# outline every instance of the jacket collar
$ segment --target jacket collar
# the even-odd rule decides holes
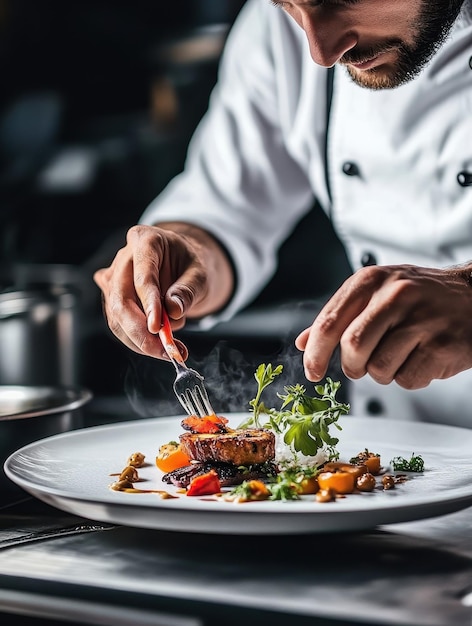
[[[460,28],[472,25],[472,0],[464,0],[462,7],[456,22],[456,27]]]

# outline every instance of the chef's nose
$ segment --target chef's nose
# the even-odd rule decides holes
[[[348,51],[355,47],[358,42],[358,36],[338,19],[334,19],[333,15],[326,15],[300,10],[297,20],[305,32],[308,40],[311,56],[314,62],[324,67],[332,67]]]

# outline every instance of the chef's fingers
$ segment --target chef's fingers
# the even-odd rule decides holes
[[[443,275],[437,276],[435,272],[405,266],[394,268],[384,268],[390,275],[372,295],[366,306],[348,326],[340,339],[342,369],[349,378],[358,379],[368,372],[372,378],[381,384],[388,384],[395,380],[405,386],[413,385],[417,388],[424,386],[434,377],[438,377],[442,369],[435,364],[435,351],[444,336],[444,321],[449,327],[450,311],[445,320],[442,308],[444,295],[441,293],[437,296],[438,285],[442,288],[446,280]],[[427,352],[429,345],[431,362],[429,369],[425,360],[424,366],[408,381],[404,378],[405,366],[408,371],[408,376],[412,377],[411,367],[404,365],[407,361],[417,363],[421,355]],[[454,291],[450,290],[450,296],[454,296]],[[440,305],[435,304],[435,296]],[[458,288],[457,292],[461,295],[462,291]],[[427,373],[428,368],[434,375]],[[377,270],[382,276],[383,270]],[[452,335],[450,341],[455,342]]]
[[[366,366],[366,370],[373,379],[380,384],[387,385],[396,379],[397,373],[417,347],[420,340],[418,335],[415,331],[407,327],[402,326],[387,330],[372,351],[368,359]],[[345,371],[349,371],[349,366],[344,364]],[[359,376],[349,376],[356,379]]]
[[[150,333],[147,327],[147,319],[137,298],[132,281],[128,276],[131,272],[131,261],[123,262],[123,256],[118,253],[112,265],[108,268],[97,271],[94,275],[95,282],[102,289],[103,297],[103,311],[109,327],[112,333],[129,348],[138,353],[163,359],[163,348],[158,336]]]
[[[340,341],[342,369],[348,378],[355,379],[361,378],[368,372],[378,383],[387,384],[393,380],[397,370],[417,344],[419,335],[416,325],[407,323],[400,330],[398,326],[403,324],[405,318],[409,318],[409,309],[398,295],[398,290],[395,283],[384,283],[378,291],[374,292],[364,308],[355,317],[342,334]]]
[[[442,270],[405,265],[399,266],[364,268],[349,278],[323,309],[311,327],[303,331],[296,340],[297,347],[304,352],[305,374],[309,380],[318,381],[325,375],[336,341],[341,345],[341,365],[349,378],[359,378],[367,372],[380,383],[387,384],[394,379],[400,386],[410,389],[422,388],[435,379],[447,378],[471,367],[472,357],[472,338],[468,330],[472,306],[470,292],[469,273],[457,268]]]
[[[470,358],[467,351],[462,354],[461,349],[464,343],[462,334],[459,329],[459,336],[455,336],[454,325],[450,325],[448,320],[446,324],[448,328],[446,332],[440,327],[432,326],[422,323],[421,319],[414,320],[406,319],[404,323],[388,332],[371,355],[367,368],[370,375],[377,381],[385,384],[393,380],[400,386],[409,390],[420,389],[429,385],[432,380],[448,378],[470,367]],[[389,370],[389,377],[384,373]]]
[[[308,380],[319,381],[325,376],[332,355],[347,328],[366,306],[379,283],[379,278],[375,279],[372,272],[366,274],[364,279],[356,273],[343,284],[322,309],[314,321],[310,329],[303,331],[296,339],[295,344],[297,348],[304,351],[303,359],[305,374]]]
[[[161,325],[161,307],[163,301],[174,330],[184,327],[186,317],[192,310],[207,294],[207,274],[193,247],[186,238],[172,231],[159,228],[139,227],[132,227],[128,232],[128,242],[133,251],[133,263],[134,287],[148,322],[148,328],[151,333],[158,333]]]
[[[130,305],[133,300],[138,303],[144,314],[147,331],[156,336],[161,328],[161,304],[162,296],[160,286],[160,275],[164,254],[163,249],[165,244],[156,237],[157,233],[145,227],[136,226],[129,229],[127,235],[127,247],[118,252],[114,260],[115,269],[114,278],[118,288],[119,295],[123,300],[124,309],[131,314],[131,318],[122,320],[126,323],[125,330],[129,329],[132,334],[133,342],[141,340],[146,344],[146,337],[140,337],[144,332],[141,316],[137,317],[135,308]],[[131,322],[136,318],[137,326],[134,330]]]
[[[397,384],[402,387],[409,390],[421,389],[426,387],[435,379],[443,379],[455,374],[462,369],[452,370],[449,369],[449,362],[442,350],[429,349],[432,347],[420,343],[410,354],[404,361],[396,373],[394,379]]]
[[[174,321],[173,328],[181,328],[186,322],[187,315],[193,312],[200,302],[205,299],[208,294],[208,287],[207,274],[200,262],[195,262],[190,264],[183,270],[182,274],[171,283],[164,297],[164,303],[171,319]]]
[[[127,245],[118,251],[110,267],[96,272],[95,279],[104,294],[104,312],[110,329],[127,347],[138,353],[158,358],[167,358],[158,335],[161,325],[162,301],[162,286],[171,283],[176,266],[188,264],[188,256],[180,238],[156,228],[136,226],[130,229],[127,235]],[[166,299],[165,305],[174,329],[182,327],[186,321],[182,316],[185,298],[170,294]],[[188,350],[180,340],[176,342],[184,359],[188,359]],[[175,251],[171,255],[172,240],[175,244]]]
[[[159,336],[149,333],[145,316],[135,297],[127,298],[115,298],[112,291],[108,290],[108,298],[102,298],[104,316],[112,333],[128,348],[139,354],[166,360],[170,360],[160,340]],[[185,361],[188,357],[188,349],[179,339],[174,340]],[[98,285],[104,285],[104,270],[99,270],[94,277]]]

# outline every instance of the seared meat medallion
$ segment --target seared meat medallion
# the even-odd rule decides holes
[[[201,433],[185,433],[180,436],[180,443],[183,451],[192,460],[203,462],[230,463],[239,466],[246,466],[265,463],[274,459],[275,455],[275,437],[274,433],[265,429],[241,429],[222,433],[213,434]]]

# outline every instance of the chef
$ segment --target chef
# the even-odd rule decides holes
[[[353,273],[294,342],[303,354],[305,373],[310,382],[324,378],[332,352],[340,344],[342,368],[351,381],[353,413],[472,426],[472,0],[396,0],[328,0],[276,2],[248,0],[229,35],[209,108],[190,144],[185,169],[145,211],[140,223],[129,230],[125,247],[118,251],[112,264],[94,274],[102,293],[109,327],[126,346],[139,353],[164,358],[158,334],[161,322],[161,306],[165,306],[177,330],[189,319],[199,319],[202,329],[233,316],[256,296],[277,269],[277,249],[299,220],[312,208],[314,197],[329,216],[346,249]],[[324,268],[305,264],[299,270],[314,281]]]

